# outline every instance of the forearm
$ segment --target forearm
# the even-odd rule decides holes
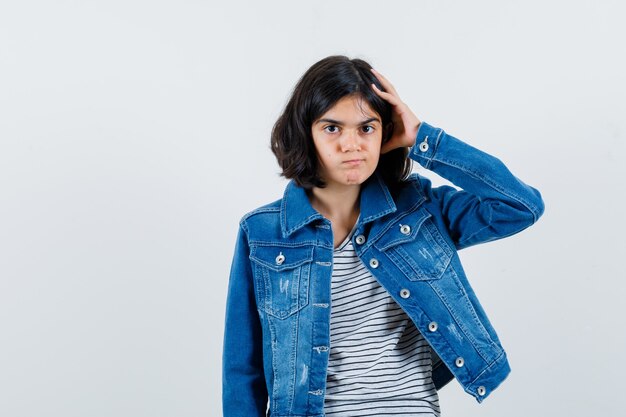
[[[422,122],[418,131],[415,145],[410,149],[410,157],[418,162],[425,168],[431,170],[464,190],[484,199],[490,199],[503,201],[511,205],[523,207],[531,213],[536,221],[541,215],[544,208],[543,202],[539,191],[523,182],[511,173],[501,160],[478,149],[448,134],[444,131]]]
[[[268,396],[264,376],[263,368],[261,324],[256,308],[253,281],[249,258],[249,250],[245,233],[242,228],[239,233],[230,274],[226,307],[222,365],[223,363],[222,386],[223,412],[224,417],[242,417],[265,416]]]
[[[449,186],[431,188],[428,180],[422,181],[430,197],[439,201],[443,215],[447,218],[450,233],[459,248],[512,235],[522,230],[537,221],[544,211],[544,204],[540,192],[513,175],[501,160],[458,139],[437,128],[422,122],[418,131],[415,145],[410,148],[409,156],[425,168],[431,170],[463,190],[459,191]]]

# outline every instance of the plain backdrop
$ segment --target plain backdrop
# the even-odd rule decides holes
[[[460,252],[466,271],[508,354],[513,373],[480,405],[454,381],[439,392],[442,416],[622,416],[625,343],[624,205],[626,108],[625,3],[618,1],[274,1],[105,0],[99,1],[7,1],[0,2],[0,415],[4,417],[192,417],[221,415],[221,355],[226,289],[238,222],[245,212],[281,197],[285,185],[269,147],[269,133],[298,78],[311,64],[330,54],[364,58],[388,78],[418,117],[502,159],[517,176],[542,191],[547,211],[537,224],[519,235]],[[416,170],[441,185],[443,181],[417,165]]]

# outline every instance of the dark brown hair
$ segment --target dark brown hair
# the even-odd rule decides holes
[[[294,179],[296,183],[306,189],[326,186],[318,172],[318,160],[312,135],[312,124],[342,98],[351,95],[355,95],[363,99],[381,118],[383,129],[383,143],[390,139],[393,131],[392,114],[392,106],[373,91],[371,84],[374,83],[380,90],[385,91],[370,70],[371,66],[361,59],[350,59],[344,56],[329,56],[312,65],[299,80],[284,110],[273,127],[271,137],[271,148],[282,170],[281,175],[290,179]],[[390,186],[396,186],[408,177],[411,171],[411,160],[407,158],[409,149],[402,147],[381,155],[376,169]]]

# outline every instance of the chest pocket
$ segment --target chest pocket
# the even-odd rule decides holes
[[[272,245],[256,245],[251,247],[250,258],[253,262],[256,287],[256,294],[258,307],[268,314],[281,319],[285,319],[300,310],[308,304],[309,284],[311,265],[313,258],[313,246],[294,247],[287,247]]]
[[[408,279],[413,281],[438,279],[443,275],[451,260],[453,252],[433,222],[431,213],[422,208],[398,220],[378,241],[375,245],[378,249],[385,252],[389,258],[404,274]]]

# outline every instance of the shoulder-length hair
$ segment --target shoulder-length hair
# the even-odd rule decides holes
[[[381,118],[383,129],[382,144],[389,140],[393,132],[392,113],[392,106],[376,94],[370,85],[374,83],[381,91],[385,90],[370,70],[371,66],[366,61],[359,59],[350,59],[345,56],[329,56],[312,65],[299,80],[284,110],[273,127],[271,137],[271,148],[282,170],[281,175],[294,181],[303,188],[325,187],[325,183],[319,175],[319,165],[312,134],[312,124],[340,100],[345,96],[355,95],[364,100]],[[411,160],[407,158],[408,148],[402,147],[381,155],[376,170],[380,173],[387,184],[394,188],[406,179],[411,171]]]

